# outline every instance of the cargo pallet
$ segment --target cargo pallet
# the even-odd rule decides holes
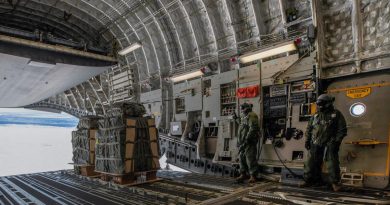
[[[124,162],[124,168],[123,173],[111,173],[107,172],[95,171],[100,174],[100,178],[102,181],[111,182],[121,185],[134,185],[151,181],[155,181],[159,179],[156,177],[157,171],[160,168],[159,163],[159,156],[158,133],[156,128],[154,119],[145,119],[146,127],[137,127],[137,121],[143,118],[133,117],[135,118],[126,118],[125,139],[125,151],[123,160]],[[139,171],[135,168],[136,164],[136,160],[134,157],[134,152],[136,144],[137,137],[140,128],[142,129],[146,129],[147,137],[149,142],[150,150],[151,169],[147,171]]]
[[[136,185],[144,183],[152,182],[160,180],[156,175],[157,174],[157,170],[149,170],[151,171],[137,172],[126,174],[116,174],[100,172],[100,178],[102,181],[111,182],[121,185]]]

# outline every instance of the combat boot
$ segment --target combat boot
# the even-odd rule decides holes
[[[320,179],[317,179],[313,180],[308,180],[304,182],[305,183],[299,185],[299,187],[303,188],[314,187],[319,187],[323,186],[323,181]]]
[[[249,177],[245,174],[247,173],[241,173],[241,175],[240,176],[236,178],[236,182],[239,183],[243,183],[244,180],[248,178]]]
[[[333,183],[332,186],[333,191],[336,192],[340,191],[341,187],[339,184]]]
[[[299,185],[300,188],[304,188],[313,187],[314,183],[312,182],[304,182],[304,183]]]
[[[251,175],[249,180],[248,183],[253,183],[257,182],[257,180],[256,176],[252,175]]]

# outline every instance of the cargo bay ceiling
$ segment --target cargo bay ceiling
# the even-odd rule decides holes
[[[232,63],[231,59],[245,53],[296,38],[306,34],[307,25],[314,24],[317,30],[318,49],[319,55],[317,59],[323,70],[324,76],[336,76],[388,67],[386,63],[390,29],[388,25],[389,12],[389,1],[363,0],[338,1],[334,0],[182,0],[0,0],[0,31],[9,28],[33,32],[38,30],[62,39],[85,43],[97,51],[117,57],[119,64],[109,70],[46,100],[33,104],[30,108],[42,108],[97,114],[104,114],[109,105],[119,99],[123,101],[137,99],[141,92],[164,88],[168,77],[200,68],[206,66],[216,73],[224,72],[239,67],[236,63]],[[117,51],[139,41],[142,47],[124,56],[117,56]],[[295,15],[294,20],[289,18]]]
[[[142,48],[123,57],[118,56],[119,65],[108,71],[46,100],[30,106],[32,108],[44,107],[48,109],[61,110],[75,113],[71,110],[81,110],[85,113],[103,114],[111,102],[112,92],[110,93],[112,75],[119,73],[126,73],[122,75],[127,79],[128,85],[121,85],[123,100],[132,100],[134,93],[161,88],[160,80],[173,75],[207,66],[212,70],[222,72],[232,69],[229,59],[242,53],[253,50],[286,38],[286,30],[290,40],[306,31],[304,27],[296,26],[292,29],[287,28],[293,25],[288,25],[284,10],[290,8],[298,8],[298,23],[311,21],[310,1],[306,0],[283,1],[275,0],[0,0],[0,25],[6,28],[14,28],[22,30],[47,32],[57,37],[78,42],[85,42],[95,47],[105,48],[107,52],[116,56],[117,51],[136,42],[142,42]]]

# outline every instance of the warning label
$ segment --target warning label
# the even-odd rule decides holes
[[[360,88],[350,89],[346,91],[346,95],[351,98],[362,98],[368,96],[371,92],[371,88],[369,87],[365,88]]]

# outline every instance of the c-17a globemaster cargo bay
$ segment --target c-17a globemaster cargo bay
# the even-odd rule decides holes
[[[244,204],[390,204],[390,82],[390,0],[111,0],[0,0],[0,108],[24,108],[52,112],[66,112],[80,119],[78,125],[68,136],[72,143],[73,158],[68,160],[75,169],[0,177],[0,204]],[[178,167],[189,172],[174,171],[171,167]]]

